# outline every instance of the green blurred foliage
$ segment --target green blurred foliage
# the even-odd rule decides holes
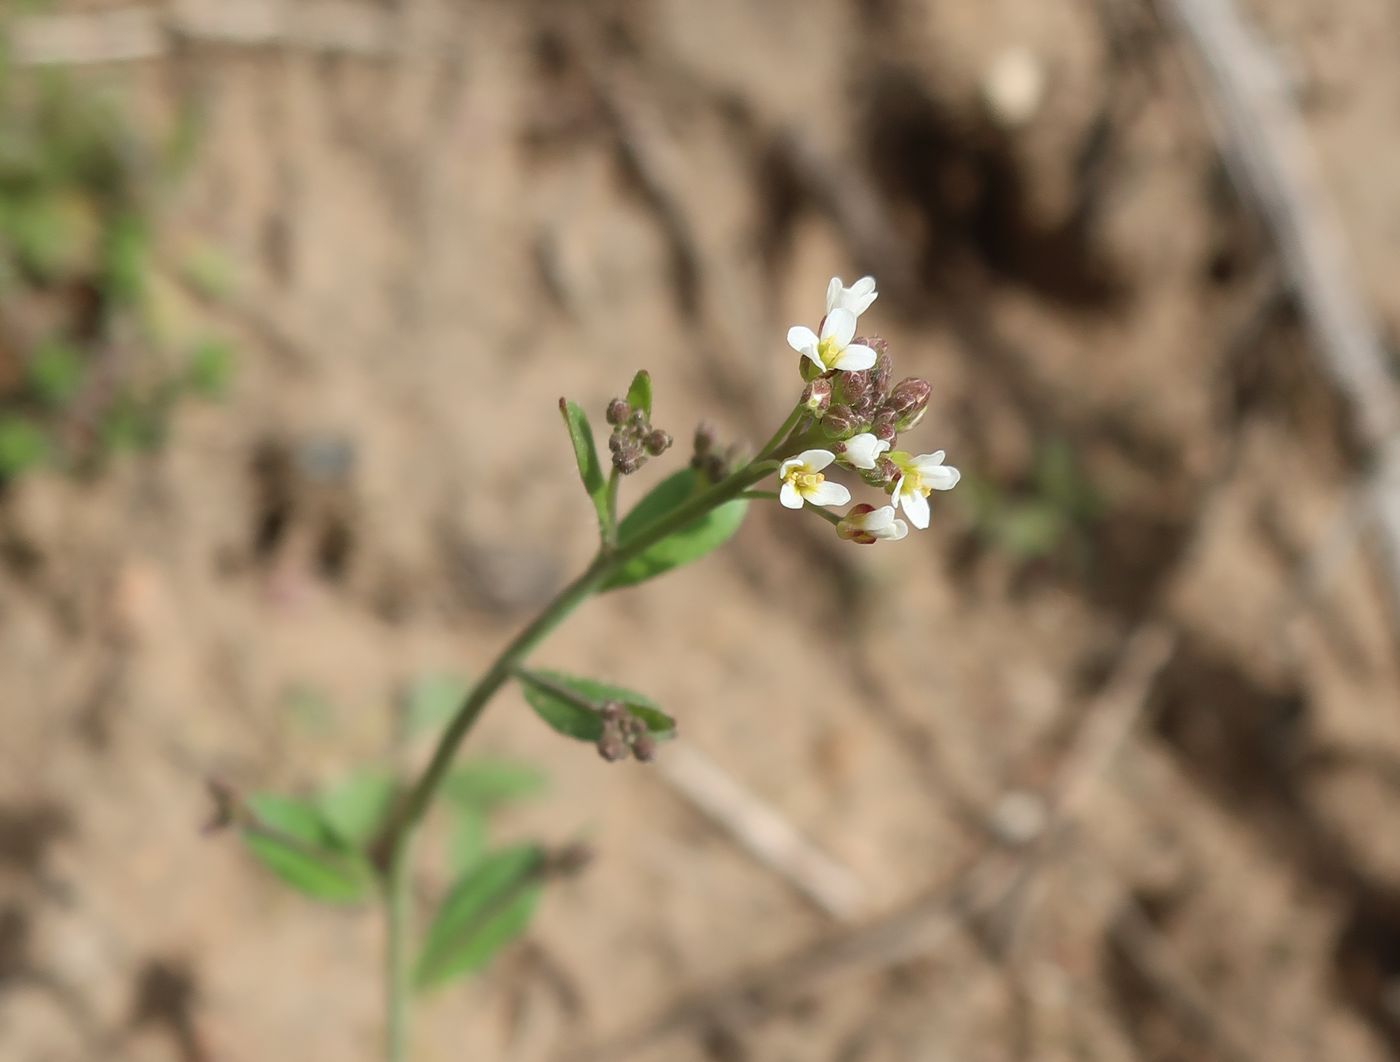
[[[1037,447],[1027,481],[1009,487],[975,475],[964,476],[959,499],[969,515],[974,534],[983,542],[1020,562],[1060,560],[1080,568],[1087,567],[1092,557],[1091,531],[1104,512],[1104,503],[1069,443],[1060,438],[1045,439]]]
[[[231,289],[230,271],[214,249],[202,248],[163,287],[156,263],[161,207],[198,150],[199,126],[193,109],[182,110],[163,137],[140,132],[118,100],[60,69],[19,67],[11,60],[7,23],[33,5],[7,4],[0,14],[0,483],[45,465],[76,471],[94,470],[112,453],[160,446],[172,411],[187,394],[214,399],[227,393],[235,360],[232,346],[172,314],[173,294],[182,284],[200,298],[219,298]]]

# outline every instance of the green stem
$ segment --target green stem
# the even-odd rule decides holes
[[[390,865],[384,884],[386,923],[386,1057],[389,1062],[408,1062],[408,1040],[410,1001],[409,950],[411,926],[411,891],[408,880],[410,865],[407,841]]]
[[[775,433],[760,451],[755,461],[772,458],[800,421],[806,412],[806,408],[800,401],[793,409],[787,418]]]
[[[599,590],[618,569],[659,541],[741,494],[772,471],[772,462],[758,459],[697,495],[613,550],[602,550],[584,572],[558,592],[534,620],[505,647],[474,686],[442,734],[430,760],[400,804],[393,822],[380,844],[388,934],[388,1062],[405,1062],[409,986],[406,936],[410,918],[409,859],[412,838],[444,780],[463,740],[489,703],[529,653],[586,599]]]
[[[610,472],[607,487],[606,500],[607,525],[604,531],[603,541],[606,548],[611,549],[616,548],[618,533],[618,505],[619,487],[621,475],[617,467],[613,466]]]

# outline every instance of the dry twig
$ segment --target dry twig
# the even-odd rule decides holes
[[[832,917],[845,922],[861,914],[867,906],[865,890],[855,874],[811,844],[776,810],[743,787],[705,755],[690,745],[675,745],[658,758],[654,767],[663,780],[725,831],[761,863],[781,876]]]

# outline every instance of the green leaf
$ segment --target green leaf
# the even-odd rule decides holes
[[[622,566],[600,589],[607,590],[631,586],[698,559],[721,545],[734,535],[742,524],[749,503],[744,498],[727,502],[655,543]],[[707,487],[705,480],[693,470],[685,469],[670,475],[639,501],[619,524],[619,544],[623,546]]]
[[[253,794],[247,802],[257,822],[243,830],[243,837],[250,851],[271,871],[295,889],[315,899],[336,903],[348,903],[361,900],[372,886],[372,870],[363,858],[345,849],[314,804],[269,793]]]
[[[606,481],[597,453],[592,429],[583,410],[576,403],[560,398],[560,410],[570,437],[582,482],[594,505],[599,522],[600,534],[606,535],[609,522]]]
[[[389,812],[395,790],[394,778],[390,772],[382,770],[360,770],[323,792],[318,802],[319,812],[326,825],[338,841],[351,848],[360,848],[371,840]]]
[[[444,725],[463,703],[472,685],[457,677],[444,675],[427,675],[414,680],[403,695],[404,731],[411,736]]]
[[[629,387],[626,397],[627,404],[634,410],[643,410],[649,420],[652,412],[652,392],[651,379],[648,371],[640,370],[635,375]]]
[[[460,975],[481,969],[507,944],[526,930],[538,899],[545,854],[539,846],[527,845],[499,850],[485,857],[460,878],[445,900],[426,933],[424,945],[415,970],[415,983],[421,988],[432,988]]]
[[[29,470],[45,460],[49,452],[49,441],[41,428],[29,420],[15,415],[2,415],[0,419],[0,478],[8,478]]]
[[[488,809],[543,791],[548,777],[535,767],[503,761],[480,760],[455,768],[443,782],[443,795],[459,805],[482,809]]]
[[[477,807],[463,806],[456,809],[448,845],[448,864],[455,876],[462,876],[479,864],[487,848],[488,838],[488,825],[486,815]]]
[[[553,729],[566,736],[594,743],[603,735],[602,716],[596,711],[574,701],[581,700],[596,705],[609,700],[621,702],[632,715],[643,722],[654,739],[663,740],[675,737],[676,723],[650,699],[634,691],[621,687],[551,671],[532,671],[519,674],[525,698],[536,713]]]

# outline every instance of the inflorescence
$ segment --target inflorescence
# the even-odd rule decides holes
[[[927,380],[911,377],[890,385],[893,363],[883,338],[856,336],[858,318],[877,298],[875,279],[867,275],[847,288],[837,276],[830,280],[826,296],[826,311],[817,331],[798,325],[788,330],[788,344],[802,356],[799,365],[806,386],[800,402],[805,416],[794,435],[805,448],[781,461],[779,501],[788,508],[841,506],[852,500],[848,488],[827,479],[824,471],[834,464],[854,471],[867,483],[890,494],[890,505],[857,504],[835,523],[841,538],[868,544],[880,539],[899,540],[908,534],[908,524],[895,513],[898,507],[917,529],[928,528],[930,517],[928,496],[932,490],[949,490],[960,480],[959,470],[944,464],[944,451],[917,455],[893,448],[901,433],[914,427],[925,414],[931,390]]]

